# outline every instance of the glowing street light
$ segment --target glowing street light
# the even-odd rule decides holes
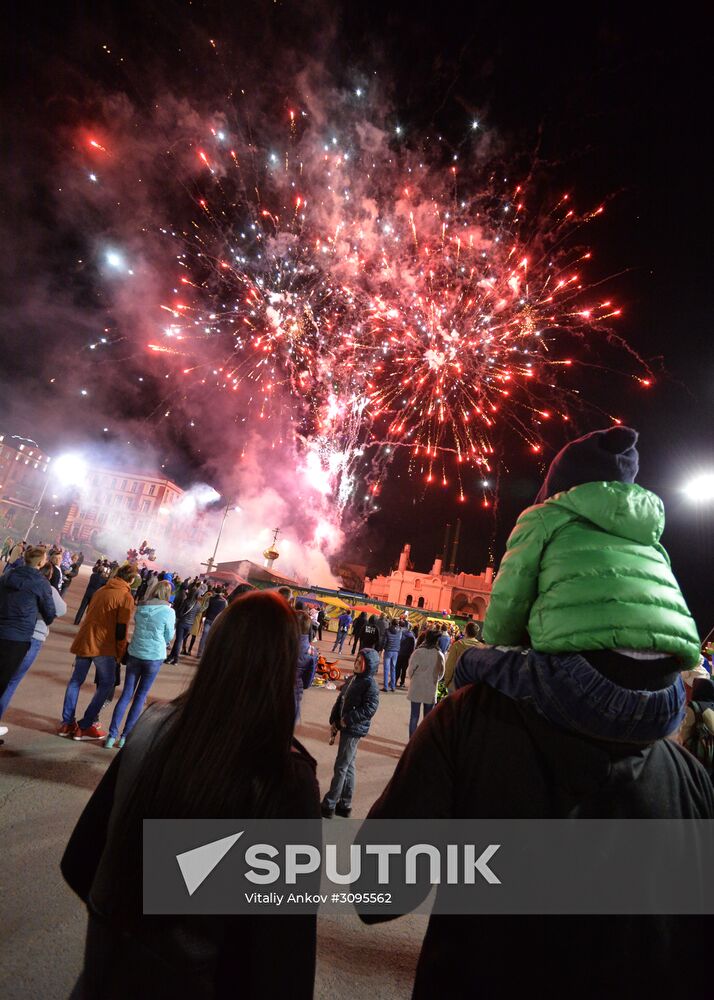
[[[710,472],[702,472],[693,477],[683,488],[683,492],[687,499],[694,503],[702,504],[709,503],[714,503],[714,471]]]
[[[48,487],[51,477],[54,485],[58,483],[64,486],[76,485],[85,479],[88,469],[87,462],[79,455],[75,453],[67,453],[58,457],[51,465],[51,472],[48,468],[44,485],[37,503],[34,509],[30,523],[22,540],[26,541],[33,529]]]

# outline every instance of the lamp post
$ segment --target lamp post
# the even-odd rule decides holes
[[[216,561],[217,553],[222,533],[227,517],[230,512],[240,508],[235,507],[229,502],[225,507],[222,519],[213,553],[213,555],[207,560],[208,561],[200,564],[206,567],[206,574],[210,574],[217,565]]]
[[[49,481],[49,474],[48,472],[39,498],[32,512],[31,519],[23,537],[23,541],[27,542],[28,538],[34,527],[37,516],[42,505]]]

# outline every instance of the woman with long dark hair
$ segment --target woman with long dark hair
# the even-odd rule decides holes
[[[320,818],[320,804],[314,761],[293,737],[298,631],[295,615],[281,596],[264,592],[244,595],[231,604],[214,624],[195,676],[187,691],[172,702],[145,712],[90,800],[70,840],[62,862],[63,875],[88,906],[89,920],[84,970],[73,996],[106,1000],[136,996],[190,996],[195,1000],[223,995],[311,997],[314,983],[316,916],[222,917],[142,916],[142,819],[149,818]]]

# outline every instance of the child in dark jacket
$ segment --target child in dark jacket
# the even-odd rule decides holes
[[[369,732],[370,724],[379,704],[379,690],[375,678],[379,664],[379,652],[370,648],[365,648],[357,655],[353,675],[343,687],[333,707],[329,721],[334,735],[339,731],[340,737],[331,786],[322,802],[322,817],[331,819],[334,814],[349,818],[355,786],[355,761],[359,740]]]

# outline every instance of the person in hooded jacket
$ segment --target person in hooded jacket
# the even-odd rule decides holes
[[[361,631],[359,641],[359,647],[360,653],[363,649],[372,648],[379,652],[379,644],[380,636],[377,624],[377,616],[372,614],[364,625]]]
[[[92,598],[97,591],[106,584],[108,575],[102,564],[99,561],[93,568],[86,588],[75,616],[74,624],[79,625]]]
[[[32,660],[24,667],[24,662],[31,650],[38,620],[49,626],[58,614],[51,585],[39,569],[45,560],[46,550],[41,547],[31,547],[26,549],[24,557],[25,565],[10,569],[0,577],[0,702],[3,706],[0,717],[19,681],[31,664]],[[2,736],[7,733],[7,727],[0,727]]]
[[[113,713],[107,737],[104,744],[107,749],[116,746],[121,749],[141,714],[148,694],[165,659],[167,647],[175,633],[176,613],[169,603],[171,588],[167,581],[163,581],[155,590],[152,598],[138,606],[135,613],[134,630],[129,644],[124,686]],[[129,711],[121,737],[119,737],[119,727],[128,707]]]
[[[397,663],[401,644],[402,632],[394,618],[389,625],[388,629],[384,637],[383,675],[384,679],[383,691],[396,691],[396,675]]]
[[[39,613],[49,626],[54,620],[56,613],[50,585],[46,578],[39,572],[39,567],[45,562],[46,550],[40,546],[33,546],[25,550],[24,565],[10,568],[0,578],[0,691],[4,688],[24,658],[30,646]]]
[[[356,657],[353,674],[343,687],[334,705],[329,719],[333,734],[339,733],[339,744],[330,788],[322,800],[321,810],[323,818],[331,818],[336,814],[347,819],[350,815],[356,780],[355,763],[359,740],[368,734],[372,719],[379,705],[379,690],[375,678],[379,664],[379,654],[375,649],[363,648]]]
[[[354,621],[352,629],[353,640],[351,652],[353,656],[356,654],[357,648],[359,642],[364,628],[367,623],[368,617],[366,612],[362,611]]]
[[[408,620],[404,624],[401,634],[400,645],[396,668],[397,686],[403,688],[405,684],[406,674],[410,658],[416,646],[416,637]]]
[[[174,665],[178,663],[178,659],[185,638],[190,633],[199,609],[199,600],[195,590],[189,590],[182,600],[176,602],[174,609],[176,617],[176,631],[174,643],[166,662]],[[165,582],[171,587],[171,582],[166,574]],[[167,599],[171,602],[171,596]]]
[[[664,511],[661,499],[634,483],[638,471],[637,432],[624,426],[591,433],[565,446],[552,462],[535,504],[522,513],[507,542],[507,550],[494,584],[483,630],[484,642],[493,645],[520,645],[527,631],[534,651],[553,654],[619,648],[628,653],[672,656],[691,668],[700,661],[699,637],[693,620],[671,570],[670,560],[660,541],[664,525]]]
[[[98,724],[99,713],[116,686],[117,665],[123,658],[127,648],[127,632],[134,610],[134,602],[129,585],[135,574],[137,568],[127,563],[118,568],[115,576],[107,581],[91,601],[86,617],[70,647],[76,658],[73,671],[65,692],[59,736],[80,740],[96,740],[105,738],[107,734]],[[75,714],[79,693],[93,661],[96,669],[97,681],[96,690],[81,719],[76,721]]]
[[[633,482],[638,471],[637,432],[623,426],[588,434],[565,446],[552,462],[535,504],[522,513],[508,540],[507,551],[494,585],[483,629],[485,643],[510,647],[529,643],[531,654],[505,658],[502,670],[495,658],[468,651],[462,656],[462,678],[491,684],[503,693],[520,700],[539,696],[543,671],[550,675],[549,691],[558,689],[560,698],[577,712],[579,693],[585,685],[597,690],[604,711],[608,705],[607,678],[626,677],[634,692],[618,699],[618,712],[641,720],[630,735],[657,738],[668,734],[675,719],[681,724],[685,707],[685,690],[679,673],[701,661],[698,632],[671,569],[669,557],[659,541],[665,524],[662,500]],[[661,728],[641,717],[636,690],[658,691],[658,709],[651,708]],[[583,706],[583,721],[596,726],[598,713]]]

